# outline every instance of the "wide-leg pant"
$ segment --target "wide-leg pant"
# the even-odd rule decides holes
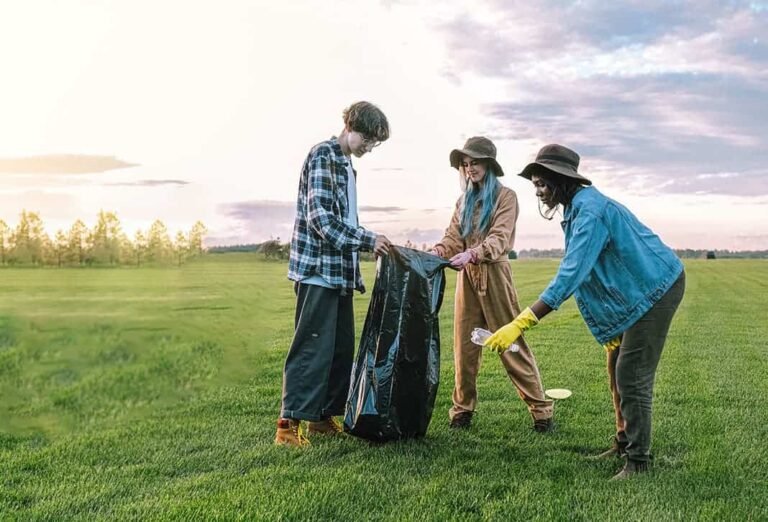
[[[455,301],[454,334],[455,386],[453,393],[453,406],[448,413],[452,419],[459,412],[474,412],[477,404],[477,376],[480,368],[483,348],[470,342],[471,331],[477,327],[494,331],[512,321],[520,312],[508,262],[488,266],[488,277],[486,295],[480,296],[465,268],[458,275]],[[540,375],[534,355],[522,337],[518,342],[521,349],[517,353],[504,352],[500,357],[509,377],[534,419],[545,419],[553,416],[553,402],[545,397]]]
[[[295,334],[285,362],[283,378],[283,389],[281,417],[313,421],[317,421],[330,416],[343,415],[351,377],[355,341],[354,330],[353,295],[341,295],[341,291],[310,284],[296,283],[297,300],[295,318]]]

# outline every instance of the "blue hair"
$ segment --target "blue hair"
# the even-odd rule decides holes
[[[468,180],[464,195],[463,208],[461,214],[460,226],[462,238],[466,238],[470,236],[475,229],[475,224],[473,218],[475,208],[480,202],[481,208],[477,225],[477,231],[484,234],[488,232],[491,224],[491,220],[498,193],[501,185],[493,170],[489,167],[484,178],[484,183],[480,186]]]

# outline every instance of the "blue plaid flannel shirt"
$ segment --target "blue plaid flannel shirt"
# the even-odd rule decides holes
[[[353,227],[346,222],[347,214],[358,209],[349,209],[347,190],[348,176],[347,165],[351,160],[343,154],[337,138],[334,137],[313,147],[303,165],[300,178],[295,219],[290,251],[288,278],[298,282],[317,273],[334,288],[342,289],[342,293],[350,293],[355,289],[365,292],[358,264],[353,257],[353,251],[373,251],[376,234],[361,227]]]

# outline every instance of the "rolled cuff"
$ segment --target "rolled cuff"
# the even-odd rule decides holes
[[[539,297],[539,299],[552,309],[557,310],[563,303],[564,299],[559,298],[554,292],[547,288]]]

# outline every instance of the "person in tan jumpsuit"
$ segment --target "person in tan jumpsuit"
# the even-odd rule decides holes
[[[450,223],[441,241],[433,247],[432,252],[444,258],[450,258],[452,266],[459,271],[456,284],[454,327],[455,386],[453,393],[453,406],[449,412],[452,428],[466,428],[470,426],[477,402],[476,382],[481,360],[482,347],[471,342],[470,336],[473,329],[478,327],[494,331],[514,319],[521,312],[507,255],[514,245],[516,222],[519,211],[515,192],[499,183],[497,178],[503,175],[503,170],[496,160],[496,146],[486,137],[475,137],[468,139],[463,149],[454,149],[450,155],[451,166],[459,170],[467,189],[459,199]],[[533,427],[538,433],[552,430],[553,403],[545,397],[538,368],[533,354],[522,337],[518,342],[519,352],[504,351],[500,357],[509,377],[522,400],[526,403],[534,421]]]

